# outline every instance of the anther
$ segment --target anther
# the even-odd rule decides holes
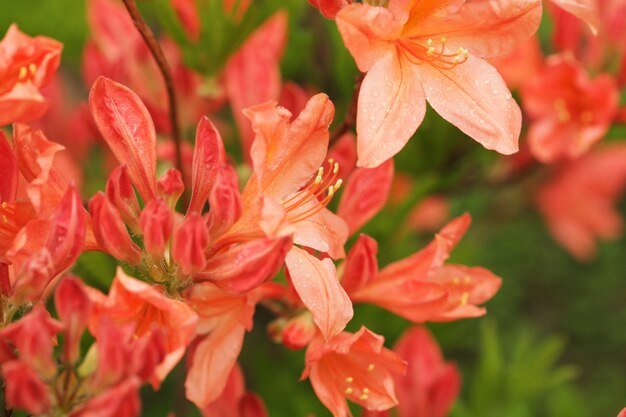
[[[37,70],[37,66],[33,63],[31,63],[30,65],[29,63],[28,69],[30,72],[31,76],[35,75],[35,74]]]
[[[373,364],[369,364],[367,370],[368,372],[372,372],[375,368],[375,365]]]
[[[2,202],[0,206],[2,209],[6,209],[8,207],[8,203],[6,202]]]
[[[370,393],[370,390],[367,388],[363,388],[362,392],[364,393],[362,394],[366,394],[366,395]]]
[[[349,395],[353,393],[353,388],[349,387],[345,389],[344,393],[347,395]]]
[[[427,44],[430,48],[433,44],[433,40],[429,38],[427,41]]]
[[[454,277],[453,279],[453,283],[457,285],[460,284],[460,279],[458,277]]]
[[[464,277],[464,281],[465,283],[469,283],[471,282],[471,278],[469,276],[465,276],[467,277]]]
[[[362,400],[366,400],[368,399],[368,395],[364,393],[360,395],[359,399]]]
[[[465,306],[467,304],[469,296],[469,294],[468,292],[464,292],[461,297],[460,304],[461,306]]]
[[[28,72],[28,71],[26,67],[21,67],[19,71],[18,78],[21,82],[22,81],[27,78]]]
[[[354,377],[347,377],[345,380],[345,382],[350,383],[352,383],[354,379],[352,378]]]
[[[5,224],[8,224],[9,223],[8,219],[6,215],[2,215],[2,219]]]
[[[333,166],[333,174],[337,174],[339,170],[339,164],[335,162]]]

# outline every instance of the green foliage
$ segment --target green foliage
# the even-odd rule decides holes
[[[517,332],[512,332],[505,344],[501,339],[493,322],[483,320],[480,333],[480,353],[475,367],[471,367],[470,377],[466,381],[463,399],[457,405],[452,417],[485,417],[506,415],[510,417],[553,416],[554,408],[559,412],[559,396],[567,396],[573,389],[570,383],[576,374],[575,368],[568,366],[559,366],[558,361],[566,346],[563,340],[554,336],[539,340],[529,328],[523,328]],[[569,417],[587,416],[583,404],[578,404]]]

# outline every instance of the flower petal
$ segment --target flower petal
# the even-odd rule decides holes
[[[89,98],[89,104],[95,122],[104,139],[119,161],[128,166],[128,172],[131,179],[145,203],[154,198],[156,194],[156,134],[154,124],[146,107],[135,93],[123,85],[104,77],[99,77],[92,87]]]
[[[395,50],[386,54],[376,62],[366,76],[361,86],[358,100],[357,121],[357,136],[358,166],[369,168],[378,166],[401,150],[422,122],[426,109],[423,91],[420,82],[418,67],[401,58]]]
[[[470,1],[466,3],[457,11],[453,13],[437,13],[422,21],[419,25],[404,33],[406,37],[424,34],[424,37],[432,38],[436,43],[441,38],[445,38],[445,45],[447,50],[454,51],[460,48],[465,48],[472,54],[485,58],[499,56],[509,53],[519,43],[529,38],[536,32],[541,19],[542,9],[540,0],[483,0],[481,1]]]
[[[494,67],[481,59],[470,55],[466,61],[451,69],[439,69],[431,65],[421,65],[420,70],[427,100],[441,116],[487,148],[503,154],[511,154],[517,152],[519,135],[521,130],[521,112],[517,104],[513,99],[505,83]]]
[[[12,146],[4,132],[0,131],[0,203],[13,201],[16,195],[18,182],[18,167],[17,158]]]
[[[594,33],[597,33],[600,22],[598,12],[597,5],[595,0],[552,0],[553,3],[587,23]]]
[[[219,169],[226,159],[224,148],[221,136],[219,132],[215,126],[207,117],[203,117],[200,121],[197,128],[195,146],[193,155],[192,176],[192,189],[191,200],[187,212],[197,212],[201,213],[204,206],[215,181]]]
[[[339,205],[337,213],[345,220],[349,227],[350,235],[355,232],[370,220],[380,211],[387,201],[391,187],[394,174],[394,165],[393,160],[389,160],[376,168],[370,169],[366,168],[362,168],[355,170],[346,183]]]
[[[293,286],[303,302],[313,315],[316,324],[325,338],[329,339],[340,333],[351,319],[353,315],[352,303],[338,281],[334,265],[330,259],[319,260],[301,249],[294,247],[287,253],[286,263]]]
[[[185,384],[187,398],[201,408],[218,398],[224,389],[230,373],[235,364],[241,350],[245,333],[245,327],[238,323],[232,325],[219,327],[199,342],[193,353]]]

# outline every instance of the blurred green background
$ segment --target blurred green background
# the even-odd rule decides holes
[[[396,170],[412,177],[415,185],[406,204],[386,209],[363,230],[378,239],[381,266],[419,250],[431,237],[406,230],[405,221],[410,205],[429,193],[440,193],[450,198],[453,216],[469,210],[475,222],[453,255],[450,261],[487,267],[503,278],[502,290],[487,306],[490,313],[484,318],[430,326],[441,344],[447,358],[460,364],[463,376],[462,395],[452,414],[456,417],[559,417],[614,416],[626,403],[626,307],[626,240],[600,244],[597,259],[587,264],[578,263],[554,243],[534,207],[531,189],[536,177],[497,185],[489,181],[491,168],[499,156],[485,150],[430,111],[415,137],[396,159]],[[284,78],[328,93],[337,106],[337,119],[341,119],[351,98],[356,69],[349,54],[344,49],[333,22],[325,20],[303,0],[283,0],[290,17],[289,43],[281,64]],[[273,317],[260,307],[254,331],[248,335],[241,360],[249,388],[263,395],[272,417],[305,417],[312,413],[319,417],[330,415],[316,399],[308,382],[297,382],[303,365],[303,352],[292,352],[270,342],[264,328]],[[81,87],[80,56],[87,34],[84,1],[73,0],[0,0],[0,32],[4,33],[12,21],[27,33],[48,35],[64,42],[63,69],[65,76]],[[166,416],[168,407],[173,407],[179,416],[196,414],[191,404],[180,404],[183,375],[179,368],[168,380],[159,394],[145,390],[144,415]],[[350,328],[357,329],[363,322],[375,332],[385,335],[390,347],[409,323],[376,308],[359,306]],[[82,257],[76,271],[92,284],[103,286],[112,279],[114,266],[106,255],[88,254]],[[104,175],[91,171],[87,182],[98,188],[104,182]],[[550,29],[547,20],[540,31],[545,42]],[[150,1],[141,4],[148,16],[153,16]],[[626,205],[623,199],[619,209],[626,215]],[[623,132],[613,132],[610,136],[619,137]]]

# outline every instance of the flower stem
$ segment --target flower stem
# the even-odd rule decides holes
[[[355,82],[352,99],[342,123],[332,134],[330,140],[330,144],[335,143],[340,137],[354,128],[356,123],[357,110],[358,106],[358,98],[360,91],[361,85],[366,74],[361,73],[356,77]]]
[[[122,0],[130,15],[135,26],[140,33],[155,60],[164,79],[168,96],[169,114],[172,138],[175,145],[176,157],[176,168],[181,172],[183,180],[185,178],[184,167],[182,162],[181,143],[182,141],[180,127],[178,120],[178,109],[174,83],[171,70],[163,51],[154,34],[150,28],[143,19],[137,7],[135,0]]]

